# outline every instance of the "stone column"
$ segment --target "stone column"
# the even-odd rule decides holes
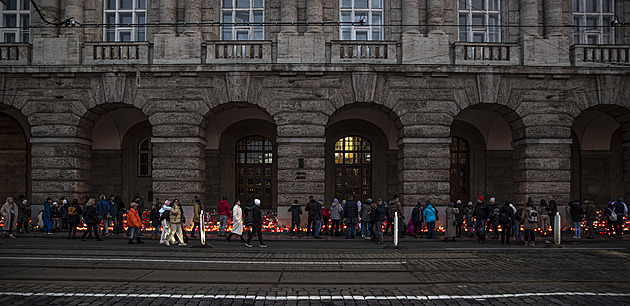
[[[560,36],[564,35],[563,30],[562,13],[562,5],[559,4],[557,0],[544,0],[544,18],[545,32],[545,36]]]
[[[68,19],[72,18],[76,22],[76,26],[72,27],[62,27],[62,34],[67,35],[78,35],[82,37],[84,30],[78,25],[84,23],[84,1],[68,0],[64,0],[65,12],[64,19]]]
[[[444,0],[427,0],[427,22],[429,26],[428,29],[430,34],[444,34],[442,27],[444,23]]]
[[[309,33],[319,33],[323,32],[323,26],[319,23],[323,22],[323,4],[322,0],[307,0],[306,3],[306,9],[307,23],[318,23],[315,25],[309,25],[307,31]]]
[[[176,34],[176,27],[170,25],[176,23],[177,19],[177,0],[160,0],[160,23],[164,24],[159,31],[160,34]]]
[[[418,29],[419,25],[419,0],[403,0],[402,9],[403,34],[418,34],[420,33]]]
[[[39,7],[41,11],[46,18],[50,22],[55,22],[59,19],[60,15],[59,8],[59,0],[40,0],[39,3]],[[35,35],[39,35],[41,37],[57,37],[59,34],[59,27],[50,24],[46,24],[35,11],[32,15],[32,24],[40,24],[43,26],[39,30],[34,32]]]
[[[55,199],[62,197],[79,199],[83,196],[90,194],[91,142],[83,139],[68,136],[58,137],[47,137],[43,135],[31,138],[32,171],[31,173],[33,202],[39,204],[44,202],[47,197],[51,197]],[[68,131],[67,126],[39,126],[33,128],[34,134],[44,130],[55,131]]]
[[[421,201],[423,202],[428,200],[437,205],[444,205],[448,203],[450,195],[450,138],[446,137],[432,138],[416,138],[406,137],[399,141],[399,165],[398,165],[401,196],[401,200],[409,205]]]
[[[520,18],[521,32],[521,36],[538,36],[538,31],[537,27],[538,25],[538,0],[520,0]]]
[[[297,33],[297,25],[294,24],[298,21],[297,14],[297,0],[282,0],[281,11],[281,22],[283,23],[281,33]],[[291,22],[294,25],[290,25]]]
[[[196,37],[201,37],[201,29],[199,25],[202,20],[202,0],[186,0],[185,15],[185,23],[187,24],[184,30],[184,34],[187,36]]]
[[[622,148],[623,152],[623,186],[624,194],[620,194],[624,197],[624,202],[628,202],[630,198],[630,125],[626,124],[622,124],[623,134]],[[611,196],[617,196],[616,194]]]

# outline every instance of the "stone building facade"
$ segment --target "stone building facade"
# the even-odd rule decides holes
[[[5,42],[0,44],[0,167],[0,196],[26,194],[38,203],[49,197],[118,194],[129,200],[138,191],[148,200],[178,197],[189,205],[196,194],[212,207],[223,196],[245,200],[260,196],[266,208],[277,208],[281,220],[286,220],[286,206],[298,199],[303,205],[311,194],[330,203],[334,197],[386,198],[399,194],[405,206],[428,200],[444,206],[449,200],[473,200],[479,195],[521,203],[554,195],[559,203],[588,198],[601,204],[618,195],[630,198],[630,31],[622,21],[630,21],[630,2],[615,0],[307,0],[36,0],[43,16],[19,0],[30,20],[30,28],[3,28]],[[2,12],[5,20],[15,11],[6,6]]]

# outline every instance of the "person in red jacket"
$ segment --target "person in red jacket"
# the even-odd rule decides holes
[[[231,213],[229,205],[227,202],[227,197],[223,197],[223,198],[218,205],[218,212],[220,220],[219,235],[218,234],[219,237],[224,236],[226,236],[227,231],[226,230],[228,219]]]
[[[140,231],[142,226],[142,222],[140,218],[139,213],[137,208],[138,204],[133,201],[130,205],[130,209],[127,215],[127,225],[129,228],[129,240],[128,244],[136,244],[132,241],[135,235],[138,245],[139,244],[145,243],[140,240]]]

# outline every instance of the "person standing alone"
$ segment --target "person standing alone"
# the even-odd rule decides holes
[[[259,245],[262,249],[268,246],[264,243],[262,239],[262,214],[259,207],[262,202],[258,199],[254,199],[254,205],[252,209],[252,230],[249,234],[248,239],[245,245],[251,248],[252,246],[250,243],[255,233],[258,235]],[[319,223],[319,224],[321,228],[321,223]]]
[[[223,197],[223,198],[218,205],[218,212],[220,220],[219,232],[218,235],[219,237],[226,236],[226,230],[227,224],[230,214],[231,214],[229,205],[227,201],[227,197]]]

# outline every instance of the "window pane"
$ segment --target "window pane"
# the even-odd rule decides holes
[[[365,11],[355,11],[354,22],[360,23],[362,19],[364,22],[364,24],[367,24],[368,20],[367,19],[369,12]]]
[[[9,28],[15,28],[17,25],[17,15],[15,14],[4,14],[4,27]]]
[[[598,4],[599,0],[586,0],[586,12],[597,12],[598,10]]]
[[[263,29],[261,26],[258,26],[254,27],[254,40],[264,40]]]
[[[379,13],[376,12],[372,13],[372,20],[371,25],[379,26],[382,25],[381,18],[382,20],[380,11]]]
[[[381,34],[382,34],[381,28],[379,27],[374,27],[372,30],[372,40],[381,40],[383,39]]]
[[[254,2],[253,6],[256,8],[263,8],[264,6],[264,0],[254,0]]]
[[[17,42],[15,40],[15,33],[6,33],[5,31],[4,36],[4,42],[11,43]]]
[[[223,12],[223,16],[222,21],[224,23],[233,23],[232,18],[232,13],[230,12]]]
[[[123,32],[121,31],[119,34],[120,41],[126,42],[131,41],[132,41],[131,39],[132,37],[131,32],[127,31]]]
[[[485,15],[481,14],[472,14],[472,26],[475,27],[484,27],[485,25]]]
[[[473,42],[485,42],[485,33],[473,33]]]
[[[351,8],[352,6],[352,0],[341,0],[341,8]]]
[[[235,23],[249,23],[249,11],[236,11],[235,16]]]
[[[106,3],[106,9],[111,10],[117,9],[116,8],[116,0],[107,0]]]
[[[30,0],[23,0],[22,3],[22,10],[30,10]]]
[[[341,40],[351,40],[351,28],[346,27],[342,27],[341,30]]]
[[[222,2],[223,4],[223,8],[231,8],[233,7],[233,3],[231,2],[234,0],[223,0]]]
[[[372,0],[372,8],[375,9],[382,8],[382,0]]]
[[[22,14],[21,13],[20,18],[21,27],[25,29],[25,30],[29,30],[27,29],[30,25],[30,16],[27,14]]]
[[[244,30],[238,30],[236,35],[236,39],[239,40],[248,40],[248,31]]]
[[[582,0],[573,0],[573,11],[576,12],[582,12]]]
[[[17,0],[8,0],[6,3],[6,10],[17,10]]]
[[[132,24],[133,22],[132,13],[119,13],[119,17],[118,19],[120,24]]]
[[[227,26],[223,28],[222,32],[223,40],[233,40],[232,32],[232,28],[228,26]]]
[[[115,41],[115,30],[111,29],[108,29],[106,32],[106,41],[111,42]]]
[[[459,7],[458,8],[459,10],[463,10],[468,9],[467,1],[469,0],[459,0],[458,3]]]
[[[488,0],[488,10],[499,10],[499,0]]]
[[[587,16],[586,19],[586,26],[587,30],[593,29],[597,29],[598,21],[599,17],[595,16]]]
[[[472,10],[485,10],[485,0],[472,0]]]
[[[133,9],[133,0],[119,0],[119,3],[120,9]]]
[[[137,0],[137,8],[142,9],[146,9],[146,0]]]
[[[356,40],[368,40],[368,32],[366,31],[357,31],[356,34]]]
[[[253,12],[254,16],[254,22],[261,22],[265,21],[263,19],[263,12],[261,11],[255,11]]]
[[[355,8],[368,8],[368,0],[355,0]]]
[[[236,7],[239,8],[248,8],[250,7],[250,3],[249,0],[236,0]]]
[[[341,12],[341,22],[349,22],[353,21],[351,19],[351,12]]]
[[[613,8],[612,4],[612,0],[602,0],[602,12],[607,13],[611,13],[614,11]]]
[[[106,13],[106,18],[105,16],[106,21],[106,24],[114,24],[116,23],[115,18],[115,13]]]

